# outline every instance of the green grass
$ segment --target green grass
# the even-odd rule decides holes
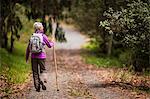
[[[24,83],[28,77],[30,72],[31,72],[31,65],[29,62],[28,65],[25,61],[25,53],[27,45],[29,41],[30,36],[31,36],[34,31],[33,25],[34,21],[32,20],[28,20],[28,19],[24,13],[25,13],[25,8],[22,6],[18,4],[17,7],[18,7],[16,11],[16,12],[20,19],[22,23],[22,28],[18,33],[20,36],[19,42],[16,38],[15,41],[14,46],[13,53],[9,53],[4,49],[0,48],[1,55],[0,56],[1,56],[0,63],[0,74],[4,74],[7,78],[9,82],[16,83]],[[10,35],[10,33],[8,36],[9,39]],[[8,44],[9,46],[10,48],[10,44]],[[10,38],[9,41],[7,42],[10,42]]]
[[[122,67],[122,65],[118,60],[117,58],[111,57],[100,57],[93,55],[83,55],[84,59],[85,59],[86,63],[96,65],[98,67]]]
[[[88,50],[88,52],[84,54],[83,55],[84,58],[86,63],[96,65],[98,67],[122,67],[123,65],[119,60],[117,57],[109,56],[109,57],[106,55],[100,55],[100,52],[99,54],[97,50],[98,48],[97,43],[94,43],[97,41],[93,40],[91,41],[93,42],[88,43],[82,47],[86,50]]]
[[[0,74],[5,74],[9,82],[16,83],[21,83],[25,82],[25,81],[28,77],[29,74],[31,70],[30,64],[26,64],[25,59],[25,48],[26,48],[25,44],[22,44],[18,42],[15,42],[15,47],[14,52],[13,54],[9,53],[5,50],[1,48],[0,50],[2,58],[1,56],[1,59]]]

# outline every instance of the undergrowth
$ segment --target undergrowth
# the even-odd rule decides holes
[[[25,59],[25,48],[26,48],[25,44],[22,44],[18,42],[15,42],[16,48],[15,46],[14,53],[10,53],[3,49],[2,48],[0,49],[1,55],[2,56],[1,59],[0,73],[1,75],[5,75],[7,78],[9,82],[16,83],[21,83],[25,82],[25,81],[28,77],[29,73],[31,69],[30,64],[26,64]]]
[[[83,49],[87,50],[87,53],[85,53],[82,55],[84,58],[86,63],[96,65],[98,67],[123,67],[123,64],[119,61],[117,57],[111,56],[107,57],[109,56],[101,54],[97,51],[98,47],[97,44],[93,43],[95,42],[89,42],[91,43],[87,43],[87,44],[83,46]]]

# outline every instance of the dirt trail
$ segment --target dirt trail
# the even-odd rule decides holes
[[[99,69],[94,67],[94,66],[86,64],[82,58],[80,54],[83,50],[80,49],[81,45],[85,43],[86,42],[86,38],[77,31],[70,27],[65,26],[64,29],[66,31],[67,35],[68,43],[66,44],[57,44],[57,50],[56,52],[57,56],[58,72],[58,76],[59,92],[56,91],[55,73],[53,63],[52,51],[51,49],[47,49],[47,56],[46,65],[48,78],[48,82],[46,83],[47,89],[46,91],[41,90],[41,92],[36,92],[34,88],[33,83],[31,85],[31,90],[24,96],[21,98],[30,99],[137,99],[135,98],[142,99],[150,99],[148,96],[144,95],[140,95],[134,92],[116,87],[106,86],[105,83],[106,79],[107,81],[107,76],[114,70],[108,69],[102,69],[104,68]]]

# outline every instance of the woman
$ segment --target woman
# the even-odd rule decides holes
[[[37,53],[33,53],[31,50],[31,39],[26,50],[26,63],[28,60],[30,52],[31,54],[31,60],[32,68],[34,83],[35,88],[37,92],[40,92],[40,87],[41,89],[40,85],[42,85],[42,89],[45,90],[46,90],[46,86],[44,85],[43,80],[42,82],[39,76],[40,75],[41,74],[45,73],[46,69],[45,68],[45,63],[46,55],[44,47],[46,44],[50,49],[54,44],[53,42],[48,40],[48,38],[44,33],[44,28],[42,24],[43,23],[37,22],[35,22],[33,26],[34,26],[35,32],[34,34],[39,35],[43,36],[42,37],[42,42],[43,48],[41,52]],[[40,67],[40,70],[39,69],[38,67]],[[40,73],[39,75],[39,71],[40,71]],[[45,80],[44,82],[46,82]]]

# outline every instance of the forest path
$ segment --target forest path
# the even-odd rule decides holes
[[[47,57],[46,62],[47,76],[48,80],[46,84],[47,88],[47,90],[41,90],[40,92],[36,92],[32,82],[31,86],[31,90],[24,97],[27,99],[137,99],[135,98],[142,99],[150,99],[150,98],[147,98],[148,96],[140,94],[135,93],[137,92],[133,92],[130,90],[120,88],[122,87],[115,86],[111,86],[107,80],[108,80],[111,74],[115,70],[108,68],[109,69],[103,68],[96,68],[95,66],[91,65],[85,63],[81,55],[81,53],[82,53],[86,52],[84,50],[80,49],[82,45],[86,43],[87,39],[86,37],[81,34],[80,33],[80,32],[71,26],[63,25],[63,28],[66,33],[66,35],[68,42],[66,43],[56,43],[56,50],[58,69],[58,80],[59,90],[58,92],[56,88],[55,69],[53,62],[52,49],[47,49]]]

